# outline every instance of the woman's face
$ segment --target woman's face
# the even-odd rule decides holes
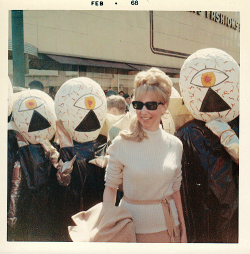
[[[148,110],[144,104],[143,108],[140,110],[136,110],[136,113],[139,121],[143,127],[145,129],[149,131],[154,131],[158,130],[161,119],[161,117],[165,112],[167,110],[167,106],[165,103],[164,105],[160,104],[156,110]],[[153,101],[160,102],[155,93],[153,92],[147,92],[140,95],[135,98],[135,101],[140,101],[144,103]]]

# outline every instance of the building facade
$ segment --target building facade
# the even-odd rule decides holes
[[[191,54],[200,49],[207,48],[217,48],[225,51],[232,56],[240,65],[240,12],[190,11],[86,11],[82,10],[56,11],[34,10],[30,11],[23,11],[24,47],[26,66],[25,86],[34,79],[41,81],[44,85],[46,93],[51,85],[58,88],[67,80],[74,77],[85,76],[93,79],[99,83],[104,90],[111,89],[117,92],[121,90],[129,94],[133,94],[133,83],[134,75],[139,71],[153,66],[158,67],[171,77],[175,87],[178,91],[179,73],[185,59]],[[9,76],[13,81],[12,40],[11,12],[9,18]]]

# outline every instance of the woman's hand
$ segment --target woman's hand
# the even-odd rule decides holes
[[[186,228],[183,214],[183,210],[182,205],[180,191],[176,191],[172,194],[173,200],[174,198],[175,204],[177,209],[178,217],[180,224],[181,243],[187,243],[187,241]]]

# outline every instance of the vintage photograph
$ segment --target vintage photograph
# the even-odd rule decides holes
[[[101,10],[100,6],[106,2],[90,1],[90,6],[97,6],[96,10],[84,9],[61,10],[45,9],[8,9],[8,97],[6,207],[6,244],[46,244],[53,243],[62,244],[101,243],[129,243],[130,247],[142,243],[164,243],[207,244],[213,248],[217,244],[239,245],[239,140],[241,41],[241,11],[144,10]],[[134,6],[139,1],[132,1]]]

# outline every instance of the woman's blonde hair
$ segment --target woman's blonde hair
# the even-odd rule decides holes
[[[159,102],[161,102],[168,106],[171,94],[172,86],[172,81],[164,72],[157,68],[154,67],[146,71],[142,71],[138,73],[135,77],[134,83],[135,89],[135,98],[144,93],[149,92],[154,92],[157,98],[159,98]],[[130,131],[124,131],[126,130],[120,132],[121,137],[128,140],[132,140],[138,142],[142,141],[144,137],[147,138],[146,134],[143,130],[142,126],[138,120],[137,116],[135,116],[131,119],[130,126]]]

